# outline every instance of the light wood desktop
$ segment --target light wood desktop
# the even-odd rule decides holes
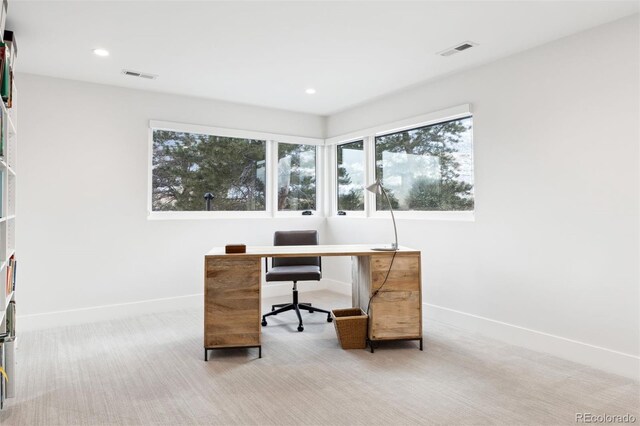
[[[371,300],[372,294],[380,289],[385,280],[394,252],[373,250],[374,245],[316,245],[312,246],[249,246],[245,253],[226,254],[223,246],[215,248],[205,255],[204,310],[204,338],[205,360],[208,360],[208,349],[251,347],[258,348],[261,357],[261,259],[267,257],[352,256],[352,307],[359,307],[369,314],[368,339],[372,351],[376,342],[387,340],[419,340],[422,351],[421,268],[420,251],[402,247],[396,252],[392,268],[382,290]]]

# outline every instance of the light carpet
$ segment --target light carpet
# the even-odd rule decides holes
[[[425,350],[420,353],[415,342],[384,343],[374,354],[364,350],[341,350],[333,327],[323,314],[304,314],[305,331],[299,334],[294,312],[277,315],[263,331],[263,359],[257,359],[257,349],[238,349],[210,352],[210,362],[203,362],[202,334],[203,312],[199,310],[155,314],[21,334],[18,351],[17,397],[9,400],[0,415],[1,425],[126,425],[149,424],[255,425],[488,424],[576,424],[576,413],[634,415],[639,423],[639,383],[548,355],[495,341],[436,322],[424,322]],[[328,292],[305,293],[302,298],[324,308],[348,307],[350,298]],[[271,303],[286,302],[287,298],[265,300],[265,307]]]

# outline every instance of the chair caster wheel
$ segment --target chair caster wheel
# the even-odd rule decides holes
[[[261,323],[261,325],[264,326],[262,327],[267,326],[267,322],[264,318]]]
[[[327,322],[331,323],[333,320],[333,318],[329,315],[327,318]]]
[[[305,329],[304,328],[301,324],[300,327],[299,325],[297,329],[300,333],[301,332]]]
[[[316,311],[312,310],[307,311],[310,313],[314,313]]]

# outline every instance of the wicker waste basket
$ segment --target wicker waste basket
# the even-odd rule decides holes
[[[343,349],[362,349],[366,348],[367,327],[368,319],[368,315],[359,308],[348,308],[344,309],[336,309],[332,310],[332,314],[337,335]]]

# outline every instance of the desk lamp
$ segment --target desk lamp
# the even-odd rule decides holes
[[[375,194],[379,194],[384,195],[389,205],[390,210],[394,228],[395,242],[396,243],[392,243],[390,247],[381,247],[373,248],[373,250],[382,251],[398,251],[398,246],[397,229],[393,209],[390,200],[384,187],[379,178],[374,183],[370,185],[365,188],[366,190]]]

